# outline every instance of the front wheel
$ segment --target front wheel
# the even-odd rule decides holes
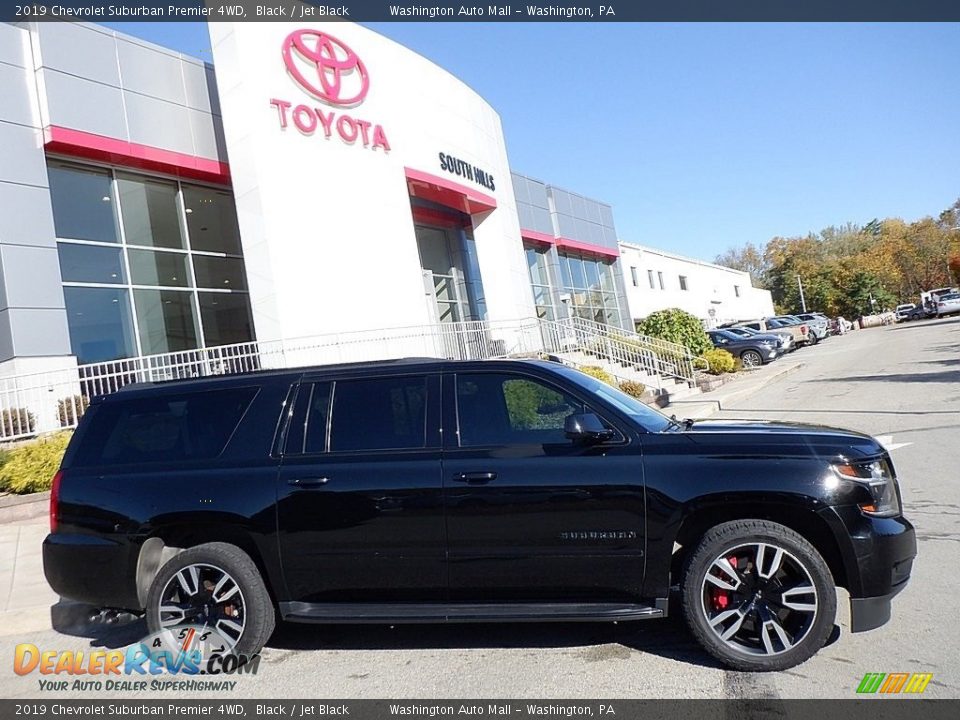
[[[775,671],[793,667],[809,659],[825,644],[833,629],[836,612],[836,593],[832,575],[826,563],[814,547],[794,531],[780,524],[763,520],[738,520],[716,526],[707,532],[687,562],[682,581],[682,601],[684,614],[690,630],[707,652],[731,668],[743,671]]]
[[[148,590],[146,612],[147,625],[151,633],[187,625],[210,628],[226,641],[234,653],[252,655],[259,652],[272,634],[275,623],[274,608],[259,571],[250,556],[234,545],[216,542],[199,545],[180,552],[161,567]]]
[[[741,360],[744,367],[748,368],[759,367],[763,361],[761,356],[757,351],[747,350],[741,354]]]
[[[819,338],[815,333],[811,332],[808,336],[809,342],[810,345],[814,345],[818,344],[819,340]]]

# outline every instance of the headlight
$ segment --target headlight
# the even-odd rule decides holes
[[[876,517],[894,517],[901,514],[901,504],[896,480],[890,462],[886,458],[875,461],[862,463],[851,463],[843,462],[832,465],[833,469],[841,478],[858,482],[869,490],[872,501],[859,504],[861,511],[868,515]]]

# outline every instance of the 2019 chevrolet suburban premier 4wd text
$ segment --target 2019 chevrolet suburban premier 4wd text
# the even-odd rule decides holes
[[[891,598],[906,585],[916,551],[914,528],[901,514],[899,487],[888,454],[874,439],[854,432],[782,423],[672,420],[618,390],[563,365],[537,361],[402,360],[248,374],[129,387],[91,403],[65,454],[51,494],[51,531],[43,545],[48,583],[62,596],[95,605],[144,612],[151,631],[188,624],[214,628],[240,653],[255,653],[268,641],[278,616],[286,621],[372,623],[460,621],[635,620],[665,617],[673,587],[692,633],[709,653],[735,669],[775,671],[808,660],[824,645],[834,628],[837,584],[850,591],[853,632],[874,629],[889,620]]]

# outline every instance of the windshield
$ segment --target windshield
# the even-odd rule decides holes
[[[599,395],[603,400],[612,405],[650,432],[662,432],[678,424],[662,413],[614,387],[566,366],[559,366],[553,368],[592,394]]]

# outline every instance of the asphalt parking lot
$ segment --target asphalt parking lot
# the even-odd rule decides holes
[[[257,677],[240,677],[231,697],[430,698],[496,697],[583,698],[850,698],[866,672],[930,672],[933,676],[926,697],[960,698],[960,629],[955,610],[960,592],[960,491],[957,472],[960,462],[960,319],[952,318],[857,331],[796,352],[803,366],[724,408],[718,417],[783,419],[853,428],[879,437],[890,448],[901,481],[906,515],[918,526],[919,554],[911,584],[895,601],[892,622],[877,631],[853,636],[847,630],[847,603],[840,602],[840,638],[803,666],[781,673],[753,675],[724,671],[694,644],[680,617],[634,624],[411,626],[283,626],[265,651]],[[16,677],[11,664],[16,643],[31,642],[42,649],[75,650],[121,646],[145,634],[140,623],[122,627],[89,626],[57,606],[53,609],[60,632],[45,628],[2,627],[0,640],[0,697],[85,697],[79,693],[42,693],[36,675]],[[20,536],[36,538],[40,521],[26,525]]]

